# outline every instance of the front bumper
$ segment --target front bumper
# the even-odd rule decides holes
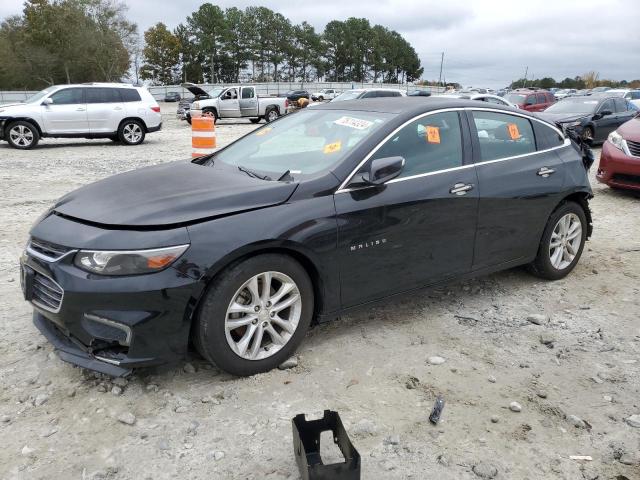
[[[613,187],[635,190],[640,190],[640,158],[629,155],[615,147],[607,140],[603,145],[596,177],[598,181]]]
[[[51,342],[62,360],[79,366],[115,376],[126,375],[134,368],[177,362],[187,353],[192,310],[194,289],[197,281],[183,272],[171,267],[160,272],[138,276],[108,277],[88,273],[73,265],[74,250],[53,261],[47,261],[28,249],[21,259],[21,281],[25,297],[34,307],[33,321],[42,334]]]

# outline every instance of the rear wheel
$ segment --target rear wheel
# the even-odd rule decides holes
[[[204,357],[222,369],[234,375],[247,376],[271,370],[290,357],[302,340],[312,319],[314,304],[314,296],[312,284],[304,268],[289,256],[274,254],[267,254],[250,258],[226,270],[216,279],[208,290],[200,308],[197,323],[194,327],[194,344]]]
[[[8,125],[5,136],[5,138],[11,147],[18,149],[30,149],[36,146],[40,137],[37,128],[31,123],[27,121],[17,121]]]
[[[273,122],[274,121],[278,119],[280,115],[277,109],[273,108],[267,111],[265,116],[267,123]]]
[[[565,277],[575,266],[581,257],[587,233],[587,222],[585,213],[582,206],[574,202],[566,202],[553,212],[549,219],[540,244],[537,256],[530,266],[530,270],[536,275],[545,279],[556,280]]]
[[[127,145],[137,145],[142,143],[145,138],[145,127],[139,120],[126,120],[120,124],[118,131],[118,139],[123,143]]]

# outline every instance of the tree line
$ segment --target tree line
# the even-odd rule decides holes
[[[573,78],[567,77],[561,81],[557,81],[551,77],[546,77],[538,79],[529,79],[521,78],[511,83],[510,88],[537,87],[545,89],[553,88],[572,89],[591,89],[599,86],[603,86],[615,88],[640,88],[640,79],[629,81],[625,80],[617,81],[606,79],[600,79],[598,72],[590,71]]]
[[[145,31],[144,63],[141,68],[141,77],[159,84],[175,83],[180,80],[201,83],[224,83],[244,81],[311,81],[321,79],[329,81],[382,82],[402,83],[419,79],[423,72],[417,52],[399,33],[380,25],[373,25],[365,18],[350,18],[343,21],[335,20],[328,23],[323,32],[318,32],[307,22],[295,24],[281,14],[264,7],[228,8],[224,10],[214,4],[204,3],[172,32],[161,22]]]
[[[305,81],[404,82],[417,80],[423,71],[417,54],[411,45],[397,32],[380,25],[372,25],[365,18],[329,21],[322,33],[306,22],[295,24],[281,14],[264,7],[231,8],[223,9],[210,3],[204,3],[172,31],[161,22],[148,29],[141,39],[136,25],[126,19],[126,5],[116,0],[26,0],[21,14],[5,18],[0,25],[0,89],[39,89],[53,84],[129,80],[137,83],[143,79],[156,84],[170,84],[186,81],[197,83],[215,83],[275,81]]]

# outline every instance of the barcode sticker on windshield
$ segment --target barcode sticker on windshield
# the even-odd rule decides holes
[[[336,123],[335,124],[352,128],[362,130],[369,128],[373,123],[373,122],[346,116],[344,116],[333,122]]]
[[[261,136],[265,135],[271,131],[273,129],[269,127],[266,127],[261,129],[254,134],[257,136]]]
[[[430,143],[434,143],[438,144],[441,143],[440,136],[439,127],[433,126],[426,126],[426,134],[427,142]]]
[[[329,154],[337,152],[341,150],[341,143],[342,142],[338,141],[333,143],[325,145],[323,151],[324,154]]]
[[[509,135],[512,140],[516,140],[520,138],[520,134],[518,128],[516,124],[511,123],[507,125]]]

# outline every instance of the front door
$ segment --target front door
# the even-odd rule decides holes
[[[476,154],[479,195],[478,223],[474,259],[474,270],[495,266],[524,259],[535,253],[540,240],[541,233],[552,210],[560,200],[565,172],[562,162],[557,152],[542,145],[537,147],[532,124],[528,118],[501,112],[483,111],[473,111],[470,119],[474,133],[474,149]],[[541,128],[552,128],[542,123]],[[558,142],[564,141],[559,137]]]
[[[117,132],[120,122],[125,116],[124,109],[125,107],[118,90],[114,88],[100,87],[86,87],[87,116],[90,132],[96,134],[113,133]]]
[[[41,107],[44,126],[44,130],[49,134],[74,134],[88,132],[88,126],[86,106],[83,88],[75,87],[73,88],[65,88],[54,93],[49,97],[53,103],[46,103]]]
[[[603,102],[598,109],[596,113],[601,117],[594,121],[595,126],[594,133],[594,142],[601,142],[605,140],[611,131],[615,130],[619,125],[615,106],[614,99],[610,98]]]
[[[463,154],[463,133],[458,111],[425,115],[403,127],[376,150],[359,171],[366,171],[371,160],[401,155],[405,160],[405,166],[400,176],[381,187],[350,189],[348,184],[334,195],[338,222],[338,258],[340,265],[342,304],[347,307],[436,282],[445,278],[465,273],[471,269],[478,202],[477,182],[475,168]]]
[[[240,108],[242,118],[243,117],[258,117],[258,101],[255,89],[255,87],[250,86],[241,88]]]
[[[239,99],[238,96],[238,88],[234,87],[228,89],[220,95],[219,100],[219,116],[222,118],[237,118],[241,116]]]

